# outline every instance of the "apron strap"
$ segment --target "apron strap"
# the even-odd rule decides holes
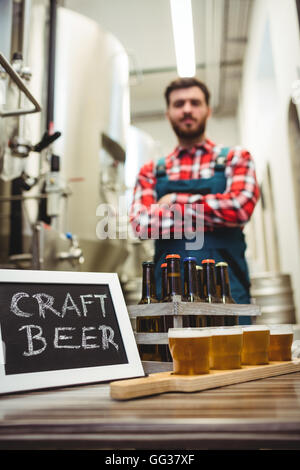
[[[230,147],[220,147],[216,146],[213,150],[216,155],[215,168],[214,166],[215,171],[221,171],[225,169],[225,164],[228,154],[230,150]]]
[[[156,166],[156,176],[157,178],[166,176],[166,172],[165,157],[163,157],[159,159]]]

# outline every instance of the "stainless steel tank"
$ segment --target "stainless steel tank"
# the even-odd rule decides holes
[[[62,230],[75,233],[78,237],[85,261],[82,266],[82,270],[87,271],[118,272],[127,256],[127,240],[118,238],[118,232],[114,238],[99,238],[96,232],[97,225],[101,219],[97,213],[107,205],[118,211],[118,198],[125,194],[124,168],[127,140],[127,132],[130,121],[129,96],[129,78],[128,57],[123,47],[116,38],[104,30],[95,22],[73,11],[60,7],[57,13],[57,19],[54,127],[63,134],[54,144],[54,152],[62,157],[62,174],[72,194],[68,199]]]
[[[8,148],[5,169],[1,164],[0,197],[1,239],[0,264],[9,267],[32,268],[33,240],[39,241],[36,246],[44,247],[37,259],[43,269],[78,269],[77,259],[85,262],[79,268],[85,271],[118,271],[127,256],[127,240],[119,237],[99,239],[96,230],[99,219],[99,209],[105,204],[117,213],[119,196],[125,194],[124,169],[128,126],[130,121],[128,56],[119,41],[108,32],[102,30],[96,22],[65,8],[58,7],[57,14],[54,130],[63,134],[46,152],[40,155],[32,151],[21,157],[11,156]],[[42,105],[42,112],[4,122],[0,119],[2,138],[0,143],[1,155],[12,134],[18,134],[32,144],[37,143],[45,131],[46,121],[45,116],[47,85],[49,18],[49,2],[45,0],[33,0],[24,4],[24,21],[23,48],[24,62],[31,68],[31,79],[27,86]],[[23,214],[22,240],[24,250],[12,259],[9,255],[10,219],[12,212],[10,208],[10,185],[12,180],[20,175],[24,171],[42,182],[26,193],[26,198],[20,197]],[[38,209],[41,196],[48,198],[47,208],[54,216],[49,227],[39,221]],[[49,171],[49,157],[52,153],[58,155],[61,161],[61,171],[55,175]],[[41,184],[46,181],[46,194],[41,194]]]

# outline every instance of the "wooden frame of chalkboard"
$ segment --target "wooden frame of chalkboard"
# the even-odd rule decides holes
[[[6,393],[88,383],[103,382],[118,379],[145,376],[130,321],[117,273],[68,272],[60,271],[8,270],[0,269],[0,332],[2,343],[0,350],[0,394]]]

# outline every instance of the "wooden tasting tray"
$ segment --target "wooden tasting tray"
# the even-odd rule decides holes
[[[163,372],[151,374],[149,376],[126,380],[115,381],[110,384],[110,390],[111,398],[118,400],[126,400],[139,397],[171,392],[195,392],[259,379],[300,371],[300,359],[294,359],[296,360],[283,362],[272,362],[266,365],[252,366],[244,366],[240,369],[222,371],[220,370],[212,370],[207,374],[191,376],[183,375],[176,375],[171,372]]]
[[[151,316],[157,316],[173,315],[177,322],[174,326],[177,327],[181,327],[182,316],[189,315],[220,316],[250,316],[254,318],[261,315],[261,310],[260,306],[253,304],[211,304],[203,302],[184,302],[180,300],[180,297],[175,296],[173,302],[141,305],[128,305],[127,307],[129,315],[132,318]]]

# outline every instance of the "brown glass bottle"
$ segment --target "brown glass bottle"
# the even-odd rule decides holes
[[[143,262],[142,266],[143,270],[142,279],[142,297],[139,303],[140,304],[144,304],[157,303],[158,301],[156,297],[156,290],[154,272],[154,263],[150,261],[145,261],[147,262]]]
[[[169,291],[165,301],[169,302],[173,301],[175,296],[181,300],[182,292],[182,285],[180,267],[180,255],[176,254],[171,254],[166,256],[167,267],[168,287]]]
[[[231,295],[230,280],[229,281],[228,264],[225,262],[220,262],[215,265],[216,279],[217,296],[221,299],[222,303],[235,303]]]
[[[198,293],[201,300],[203,301],[205,300],[204,295],[204,282],[203,271],[203,267],[198,265],[196,265],[197,277],[198,289]]]
[[[142,298],[138,304],[153,304],[159,302],[156,297],[156,290],[154,272],[154,263],[149,261],[142,264],[143,270]],[[159,316],[144,316],[136,318],[136,329],[137,333],[155,333],[164,331],[163,317]],[[138,350],[142,361],[164,361],[165,345],[151,344],[138,344]]]
[[[196,258],[190,257],[184,258],[184,292],[182,300],[186,302],[199,302],[201,301],[200,297],[198,293],[197,279],[196,262]]]
[[[181,300],[182,292],[181,276],[180,267],[180,255],[176,254],[171,254],[166,256],[167,272],[167,295],[164,297],[163,302],[172,302],[176,300]],[[164,315],[164,332],[167,332],[169,328],[174,327],[173,315]],[[166,353],[168,362],[173,361],[169,352],[168,346]]]
[[[217,294],[223,304],[234,304],[236,303],[232,297],[231,292],[229,275],[228,270],[228,264],[225,262],[220,262],[215,265],[216,277],[216,282]],[[238,325],[238,315],[224,315],[224,324],[227,326]]]
[[[197,303],[202,301],[199,295],[199,292],[197,278],[196,262],[196,258],[190,257],[184,258],[184,294],[182,300],[186,302],[193,302]],[[183,327],[201,327],[206,326],[205,319],[203,315],[187,315],[183,317]]]
[[[215,261],[212,259],[206,259],[202,261],[203,270],[204,290],[204,294],[205,302],[212,303],[221,303],[220,299],[217,295],[216,283],[215,270]],[[207,318],[207,326],[224,326],[224,315],[208,315]]]
[[[165,302],[166,297],[168,296],[169,288],[168,284],[167,267],[167,263],[162,263],[161,266],[161,302]]]
[[[203,272],[203,277],[204,297],[205,301],[209,303],[220,303],[220,300],[217,295],[216,283],[215,268],[215,261],[212,259],[206,259],[202,260]]]

